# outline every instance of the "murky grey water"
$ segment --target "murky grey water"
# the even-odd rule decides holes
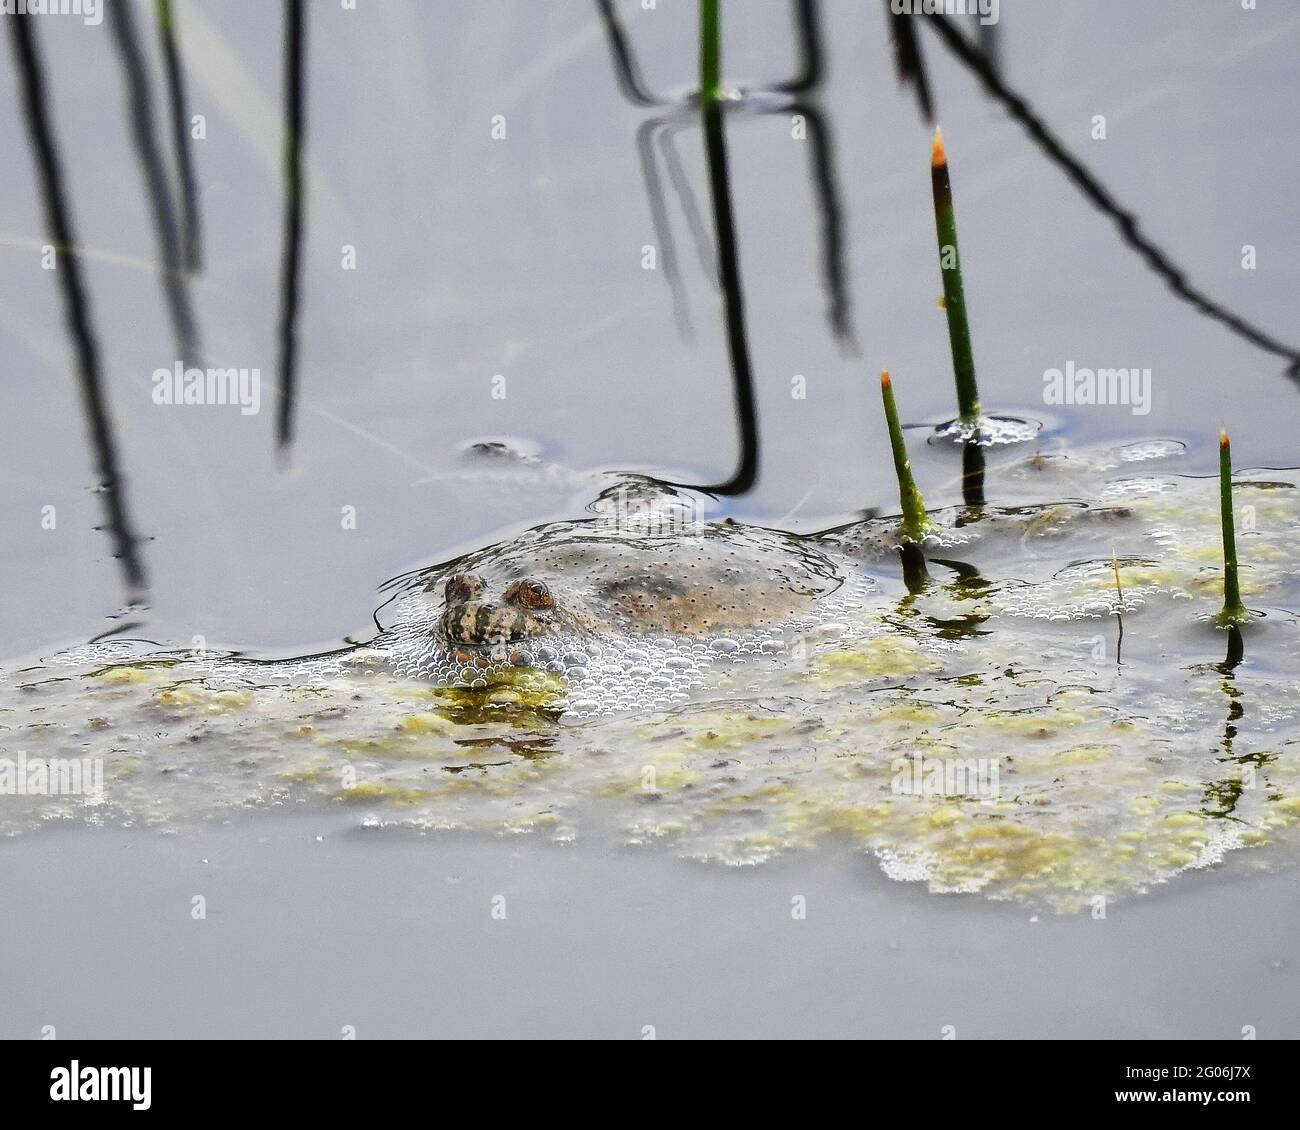
[[[620,98],[593,4],[316,5],[310,25],[310,189],[303,293],[300,428],[289,471],[274,460],[274,333],[279,230],[278,32],[269,7],[252,3],[178,4],[193,112],[206,115],[207,139],[195,143],[208,267],[193,288],[209,361],[263,371],[263,411],[154,405],[150,374],[177,361],[153,271],[154,247],[122,109],[121,82],[106,30],[50,17],[39,28],[119,438],[152,593],[129,633],[167,644],[290,654],[366,633],[381,579],[582,511],[595,470],[614,468],[700,482],[726,478],[737,457],[720,303],[676,195],[667,196],[693,337],[681,337],[663,272],[642,269],[643,246],[656,242],[635,137],[654,114]],[[727,132],[762,440],[758,485],[717,512],[801,532],[828,527],[896,498],[873,374],[889,366],[908,421],[938,423],[953,411],[928,195],[928,136],[889,67],[883,17],[854,3],[824,4],[829,75],[817,99],[833,132],[858,357],[844,356],[827,328],[808,151],[783,115],[739,117]],[[954,178],[975,345],[986,406],[1043,421],[1044,451],[1162,435],[1187,443],[1181,474],[1210,473],[1218,424],[1231,428],[1239,467],[1294,467],[1297,391],[1280,364],[1174,299],[932,41],[924,39]],[[1291,103],[1300,12],[1204,3],[1045,5],[1003,0],[1006,74],[1208,291],[1285,338],[1295,318],[1295,205],[1279,187],[1296,179]],[[44,231],[20,120],[0,123],[7,218],[0,239],[0,327],[10,408],[0,420],[6,591],[0,626],[6,660],[80,642],[104,630],[122,595],[92,480],[53,280],[39,263]],[[1238,887],[1192,875],[1139,912],[1173,951],[1190,898],[1208,900],[1201,929],[1227,943],[1235,916],[1296,914],[1285,877]],[[625,19],[649,86],[678,92],[693,81],[694,4],[661,0],[651,12],[626,4]],[[794,60],[786,4],[727,9],[725,69],[729,82],[760,83],[789,74]],[[1116,1032],[1211,1035],[1212,1002],[1172,1004],[1214,974],[1209,950],[1177,950],[1180,975],[1137,997]],[[100,851],[92,834],[30,839],[5,875],[13,905],[63,905],[59,932],[78,935],[77,880],[42,867],[58,850],[88,860]],[[1151,368],[1151,408],[1044,405],[1043,371],[1068,364]],[[780,879],[749,876],[743,889],[676,863],[638,861],[634,867],[699,910],[764,889],[789,906]],[[469,439],[516,436],[574,472],[517,476],[467,465],[460,451]],[[905,939],[937,913],[986,922],[987,910],[931,911],[897,885],[879,885],[868,912]],[[959,502],[959,459],[913,434],[913,464],[933,507]],[[605,913],[599,889],[540,866],[529,877],[534,897],[592,919]],[[357,867],[416,872],[431,841],[412,836],[401,848],[348,838]],[[1029,972],[1016,991],[1048,1000],[1055,979],[1035,936],[1017,932],[1005,944]],[[700,206],[708,197],[697,126],[668,134]],[[1018,505],[1028,488],[995,453],[986,480],[990,503]],[[1083,921],[1052,950],[1051,963],[1071,962],[1092,946]],[[805,994],[832,999],[838,984],[832,946]],[[860,873],[828,863],[823,880],[850,905]],[[1262,954],[1257,975],[1243,973],[1242,1000],[1276,997]],[[1247,658],[1281,682],[1295,657],[1254,651]],[[237,1030],[239,1006],[210,1003],[208,1031]],[[108,1021],[92,986],[83,1013],[94,1031],[128,1031]],[[335,886],[320,895],[366,915],[358,893]],[[120,936],[153,930],[147,915],[122,911]],[[19,916],[34,944],[57,920]],[[619,961],[614,947],[595,946],[582,966]],[[903,1031],[903,1002],[872,1031]],[[1121,951],[1097,978],[1121,983]],[[1244,244],[1257,248],[1257,270],[1241,269]],[[1106,140],[1091,138],[1096,114],[1106,115]],[[607,878],[625,860],[591,862]],[[1177,635],[1178,663],[1197,661]],[[469,916],[448,937],[472,938]],[[250,912],[269,897],[247,887]],[[285,1007],[303,1008],[306,980]]]
[[[59,1037],[339,1038],[350,1024],[359,1038],[643,1038],[648,1025],[658,1038],[846,1037],[938,1039],[950,1025],[958,1038],[1239,1038],[1248,1025],[1263,1039],[1295,1036],[1297,875],[1202,875],[1108,916],[1034,917],[969,897],[941,899],[863,872],[859,854],[835,849],[748,870],[663,865],[653,857],[526,841],[358,832],[332,817],[277,813],[184,837],[141,837],[137,831],[72,832],[9,842],[0,893],[25,942],[22,975],[6,979],[0,1036],[33,1039],[51,1025]],[[206,919],[192,918],[194,896],[206,898]],[[791,917],[798,897],[807,917]]]

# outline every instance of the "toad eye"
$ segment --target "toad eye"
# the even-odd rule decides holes
[[[544,610],[554,608],[554,600],[548,586],[539,580],[524,579],[510,586],[504,595],[506,599],[532,609]]]

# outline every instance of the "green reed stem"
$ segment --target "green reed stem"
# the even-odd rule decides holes
[[[700,18],[700,98],[706,102],[715,102],[721,100],[719,0],[700,0],[699,10]]]
[[[905,537],[914,542],[921,542],[932,529],[921,494],[914,481],[899,421],[889,372],[885,371],[881,375],[882,396],[893,457],[900,493],[900,503],[903,515],[902,531]]]
[[[1232,490],[1232,469],[1230,441],[1226,430],[1220,430],[1220,493],[1224,564],[1224,606],[1216,621],[1221,625],[1233,625],[1248,621],[1249,615],[1241,600],[1238,576],[1238,562],[1235,541],[1235,523]]]
[[[936,226],[947,319],[961,421],[969,426],[977,423],[981,413],[963,286],[952,192],[946,155],[940,131],[936,128],[932,151],[932,185]]]

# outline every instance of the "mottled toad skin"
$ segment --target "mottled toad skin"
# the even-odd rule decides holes
[[[698,637],[774,627],[807,611],[817,600],[841,586],[843,564],[800,538],[772,531],[724,524],[673,537],[635,537],[610,534],[593,522],[554,523],[418,576],[420,591],[442,598],[434,634],[449,653],[467,659],[477,650],[500,648],[562,635],[644,636],[671,635]]]
[[[498,602],[484,599],[487,584],[478,574],[463,573],[452,576],[447,582],[444,591],[445,610],[440,621],[440,629],[450,645],[484,646],[518,642],[557,633],[563,625],[563,619],[557,614],[554,600],[548,587],[542,582],[530,579],[517,581],[507,587]]]

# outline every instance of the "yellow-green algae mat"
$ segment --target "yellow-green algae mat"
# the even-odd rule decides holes
[[[1300,496],[1294,472],[1241,475],[1236,489],[1244,599],[1262,614],[1235,639],[1210,624],[1222,593],[1216,482],[1168,475],[1112,480],[1088,501],[998,513],[973,524],[939,514],[948,531],[930,551],[931,585],[909,595],[888,553],[873,565],[879,585],[847,636],[834,624],[791,638],[784,652],[726,666],[689,701],[652,712],[575,721],[562,715],[563,678],[528,669],[509,672],[486,690],[438,688],[363,669],[310,669],[288,683],[182,657],[10,670],[0,688],[0,754],[13,774],[18,758],[102,758],[104,789],[96,796],[0,796],[0,826],[10,835],[58,820],[171,829],[246,807],[343,806],[365,827],[460,828],[638,845],[733,865],[755,864],[838,837],[861,847],[894,879],[924,882],[935,892],[971,892],[1069,911],[1096,899],[1138,894],[1184,871],[1216,864],[1233,848],[1235,866],[1277,866],[1296,859],[1300,810],[1300,637],[1293,612],[1300,589]],[[1031,477],[1043,467],[1030,459],[1016,473]]]

